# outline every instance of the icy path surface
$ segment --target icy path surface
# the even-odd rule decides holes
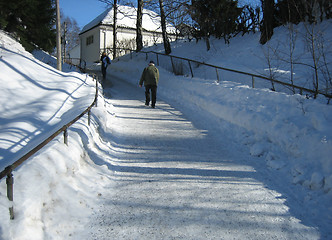
[[[97,161],[107,166],[113,183],[102,194],[102,203],[91,220],[91,234],[89,239],[239,239],[320,239],[315,229],[304,225],[290,213],[279,193],[269,189],[260,180],[260,173],[251,166],[246,164],[243,154],[237,155],[231,136],[224,136],[216,131],[212,133],[203,121],[199,124],[194,123],[177,109],[158,98],[155,110],[144,106],[144,90],[113,78],[111,88],[107,90],[112,97],[106,101],[113,105],[112,127],[102,132],[102,140],[108,143],[110,149],[103,150],[105,156]]]

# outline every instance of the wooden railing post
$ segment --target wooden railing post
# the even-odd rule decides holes
[[[98,77],[96,76],[94,76],[94,78],[96,82],[96,89],[95,98],[94,103],[95,101],[95,107],[97,107],[98,97]]]
[[[190,61],[188,59],[188,62],[191,73],[192,79],[194,77],[191,65]]]
[[[173,58],[174,57],[170,56],[172,67],[173,73],[175,73],[175,67],[173,62]]]
[[[67,146],[68,144],[68,133],[67,128],[65,128],[64,133],[64,142]]]
[[[88,113],[88,126],[90,126],[91,110],[89,110]]]
[[[13,220],[14,218],[14,209],[12,204],[13,202],[13,187],[14,181],[12,172],[10,169],[10,171],[7,175],[6,181],[7,187],[7,197],[10,202],[11,202],[11,206],[9,207],[10,219]]]
[[[252,88],[255,88],[255,83],[254,76],[252,76]]]
[[[219,69],[215,68],[217,77],[217,83],[219,83],[220,82],[218,70]]]

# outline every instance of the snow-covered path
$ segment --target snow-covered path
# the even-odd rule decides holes
[[[156,110],[144,106],[144,90],[112,77],[112,88],[106,90],[112,97],[107,100],[112,108],[111,127],[100,132],[104,142],[108,143],[109,149],[103,149],[95,162],[102,165],[106,164],[110,172],[109,178],[113,180],[111,185],[101,194],[101,205],[90,222],[91,239],[284,239],[319,239],[319,235],[315,229],[301,224],[299,220],[292,216],[279,193],[266,187],[260,180],[262,176],[252,166],[245,164],[246,156],[237,150],[236,143],[232,143],[232,136],[227,136],[215,131],[209,122],[198,122],[185,116],[182,112],[163,101],[158,96]]]

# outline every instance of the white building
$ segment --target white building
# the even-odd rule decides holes
[[[113,19],[114,13],[113,9],[108,9],[85,26],[83,28],[80,34],[80,43],[81,59],[89,63],[94,62],[98,62],[103,51],[105,51],[111,56],[110,52],[111,52],[113,45]],[[124,6],[118,6],[117,19],[117,47],[119,48],[136,49],[136,29],[137,9],[132,7]],[[162,34],[160,21],[160,17],[155,12],[144,9],[143,12],[143,18],[142,22],[143,32],[142,31],[143,39],[143,46],[150,46],[154,44],[162,42]],[[168,24],[167,30],[170,41],[174,41],[176,37],[176,29]]]

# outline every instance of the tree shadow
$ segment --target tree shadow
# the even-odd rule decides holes
[[[39,89],[48,92],[48,97],[44,99],[44,96],[35,98],[30,102],[26,101],[24,105],[17,104],[14,109],[17,114],[13,113],[11,117],[6,113],[2,113],[0,120],[2,124],[0,130],[1,137],[0,140],[2,147],[0,150],[0,169],[10,165],[44,140],[51,134],[68,122],[74,111],[64,112],[60,117],[59,114],[63,110],[65,105],[70,101],[76,102],[80,98],[75,96],[75,93],[79,91],[82,87],[87,86],[88,75],[85,80],[71,75],[66,75],[45,66],[23,55],[10,51],[12,50],[4,49],[7,51],[25,58],[41,67],[51,71],[51,74],[56,74],[62,77],[70,78],[71,82],[73,79],[79,79],[80,81],[75,89],[68,90],[55,87],[54,88],[45,86],[41,83],[35,80],[3,58],[0,59],[0,62],[6,65],[14,72],[31,83]],[[63,100],[59,103],[57,107],[52,107],[53,112],[51,112],[45,120],[40,118],[38,114],[41,113],[50,113],[50,99],[55,99],[58,94],[64,94]],[[76,114],[80,114],[84,110],[83,102],[79,103],[83,106],[77,106],[74,112],[81,111]],[[86,108],[94,100],[91,97],[91,102],[87,103]],[[14,90],[8,89],[8,95]],[[16,96],[14,92],[12,96]]]
[[[142,136],[123,131],[119,133],[110,129],[99,128],[99,133],[103,143],[109,143],[109,148],[95,144],[93,148],[86,146],[87,152],[95,164],[107,166],[116,185],[114,192],[106,203],[114,212],[110,212],[97,220],[101,229],[111,226],[122,228],[149,229],[156,218],[161,226],[155,228],[175,229],[178,235],[180,226],[191,228],[195,225],[203,225],[208,229],[218,227],[229,233],[243,235],[243,239],[248,238],[254,239],[260,235],[270,239],[281,235],[290,237],[307,236],[317,237],[315,231],[308,227],[317,228],[316,224],[305,218],[296,209],[298,203],[287,199],[288,192],[271,182],[264,176],[268,171],[261,172],[256,170],[251,158],[248,153],[248,159],[239,160],[228,145],[224,146],[218,141],[211,134],[211,129],[198,129],[180,112],[161,101],[157,111],[140,107],[130,100],[121,97],[113,107],[117,108],[116,119],[127,123],[132,121],[144,126],[144,122],[159,122],[149,126],[149,134]],[[156,185],[160,187],[161,191],[175,191],[178,196],[182,198],[182,202],[168,200],[160,202],[153,197]],[[143,187],[142,191],[146,192],[146,202],[135,197],[135,191]],[[116,195],[132,189],[132,198],[122,199]],[[193,198],[199,198],[204,204],[199,207],[192,203]],[[227,184],[227,189],[224,194],[230,194],[229,199],[224,197],[220,193]],[[207,183],[212,187],[206,190],[199,183]],[[294,217],[301,220],[294,230]],[[153,134],[158,128],[160,132],[165,131],[165,135]],[[175,182],[180,186],[173,190]],[[146,218],[149,214],[149,220],[141,220]],[[174,196],[174,192],[170,192],[170,196]],[[284,205],[290,206],[289,211]],[[213,206],[208,206],[215,200]],[[102,211],[108,211],[106,206]],[[168,135],[167,131],[174,132]],[[172,235],[171,230],[168,234]]]

